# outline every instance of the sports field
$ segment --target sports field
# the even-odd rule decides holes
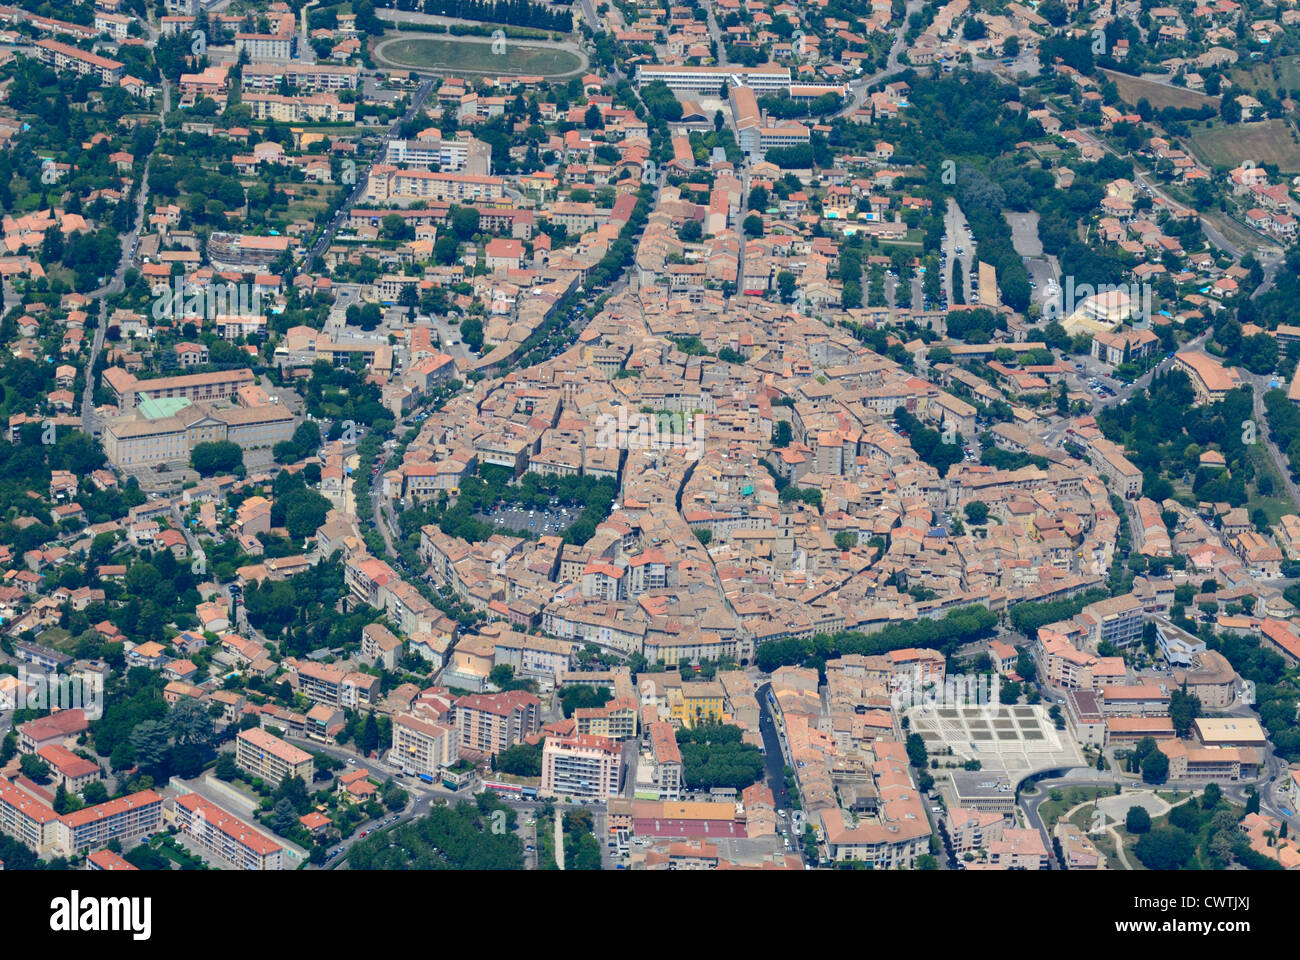
[[[375,60],[393,68],[416,70],[447,71],[472,75],[532,75],[555,77],[573,74],[584,68],[583,59],[573,51],[557,45],[507,39],[495,45],[491,38],[469,37],[444,38],[403,36],[383,40],[375,48]]]

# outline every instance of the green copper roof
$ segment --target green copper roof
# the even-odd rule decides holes
[[[142,416],[151,420],[172,416],[191,404],[190,399],[181,397],[159,398],[146,397],[138,402],[137,407]]]

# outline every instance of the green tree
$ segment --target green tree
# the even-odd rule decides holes
[[[373,709],[367,715],[358,739],[358,747],[364,756],[368,756],[379,747],[379,736],[378,725]]]
[[[514,680],[514,672],[513,667],[508,664],[502,663],[494,666],[489,674],[489,681],[500,689],[504,689]]]
[[[168,717],[172,737],[180,744],[206,744],[210,739],[213,732],[212,719],[205,707],[196,700],[188,699],[180,699],[172,708]]]
[[[243,452],[239,445],[229,441],[210,441],[196,444],[191,452],[191,464],[194,470],[204,477],[209,477],[219,474],[232,473],[243,469]]]
[[[1188,694],[1182,689],[1175,689],[1171,694],[1169,712],[1176,734],[1181,738],[1187,738],[1190,733],[1193,721],[1201,715],[1201,703],[1198,697]]]
[[[494,763],[497,770],[514,776],[531,777],[540,777],[542,772],[542,742],[532,745],[524,743],[516,744],[497,754]]]
[[[1151,829],[1151,820],[1148,812],[1143,806],[1135,805],[1128,808],[1125,824],[1126,830],[1132,834],[1145,834]]]
[[[129,737],[136,763],[141,767],[151,771],[161,765],[165,758],[170,739],[168,729],[162,722],[155,720],[144,720],[136,725]]]
[[[282,799],[275,803],[269,818],[269,826],[278,834],[283,835],[293,830],[298,824],[298,814],[292,803],[287,799]]]
[[[235,755],[231,752],[221,752],[218,757],[214,772],[217,777],[224,781],[230,781],[239,776],[239,769],[235,759]]]
[[[1143,865],[1152,870],[1176,870],[1186,868],[1192,863],[1195,853],[1195,845],[1191,837],[1184,831],[1174,827],[1158,826],[1153,828],[1147,833],[1142,835],[1135,846],[1135,852]]]
[[[1166,782],[1169,770],[1169,759],[1161,750],[1157,749],[1147,754],[1140,765],[1144,782],[1155,785]]]
[[[105,802],[109,799],[108,791],[102,780],[95,780],[87,784],[82,791],[82,798],[86,804],[91,806]]]
[[[24,754],[20,761],[20,770],[23,776],[37,783],[44,784],[50,779],[50,769],[47,763],[35,754]]]
[[[924,769],[928,763],[928,752],[923,737],[916,733],[911,733],[907,736],[905,744],[909,762],[918,769]]]

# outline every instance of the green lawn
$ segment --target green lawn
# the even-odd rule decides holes
[[[884,240],[879,240],[878,245],[880,249],[894,247],[921,248],[923,240],[923,231],[916,229],[909,229],[905,235],[905,239],[900,241]]]
[[[202,858],[191,853],[171,837],[159,836],[150,841],[150,845],[162,855],[177,864],[180,869],[201,870],[209,869],[204,864]]]
[[[71,653],[76,645],[73,638],[68,630],[58,627],[52,627],[39,634],[36,641],[42,645],[67,653]]]
[[[1081,803],[1102,797],[1115,795],[1113,788],[1101,787],[1073,787],[1063,791],[1059,787],[1052,790],[1050,794],[1061,794],[1062,800],[1050,799],[1041,804],[1039,811],[1040,818],[1050,833],[1056,822],[1071,808]],[[1091,808],[1078,814],[1086,817],[1087,824],[1091,825]]]

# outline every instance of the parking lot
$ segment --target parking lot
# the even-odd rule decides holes
[[[537,511],[522,507],[512,507],[495,511],[491,514],[477,514],[475,518],[493,524],[504,531],[528,532],[540,535],[556,535],[561,533],[581,515],[581,508],[575,506],[567,507],[557,505],[548,509]]]
[[[945,230],[941,253],[941,277],[944,300],[939,306],[945,307],[954,300],[951,285],[952,263],[954,259],[962,261],[962,281],[966,288],[963,293],[966,303],[977,302],[976,278],[972,274],[972,267],[975,243],[965,218],[955,201],[950,198],[945,215]]]

